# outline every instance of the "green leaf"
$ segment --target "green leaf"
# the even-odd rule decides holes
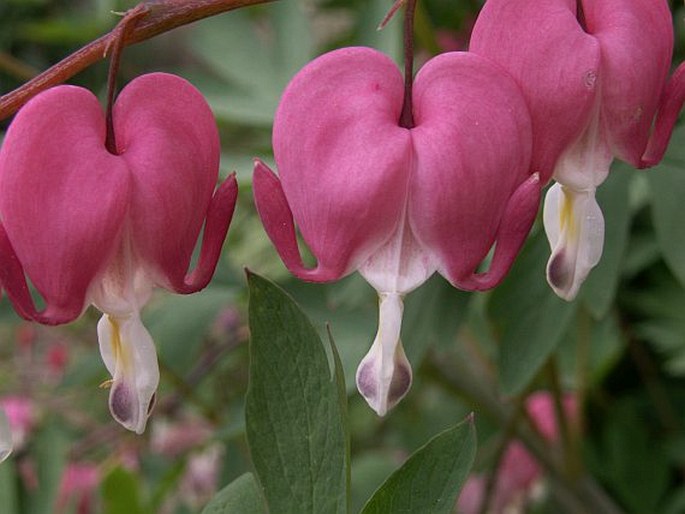
[[[476,448],[476,435],[472,416],[460,424],[437,435],[424,446],[415,452],[400,469],[393,473],[371,498],[363,509],[362,514],[414,514],[419,513],[450,514],[453,510],[460,491],[468,475],[475,458]]]
[[[545,265],[549,255],[549,249],[544,233],[540,230],[527,243],[506,279],[492,294],[488,307],[488,313],[495,325],[501,343],[499,357],[500,382],[503,392],[510,394],[517,394],[523,391],[556,348],[562,339],[576,308],[576,302],[569,303],[557,297],[547,283],[545,277]]]
[[[648,176],[651,193],[651,211],[658,242],[666,262],[681,284],[685,285],[685,225],[682,221],[682,199],[685,195],[685,142],[685,127],[681,126],[674,131],[671,144],[661,165],[648,172]]]
[[[629,187],[633,176],[632,169],[626,165],[620,164],[613,168],[607,180],[597,191],[597,200],[603,213],[605,221],[605,238],[603,252],[600,262],[591,272],[581,289],[581,296],[584,303],[595,319],[604,318],[613,304],[622,270],[622,265],[627,247],[629,230],[631,221],[629,195]]]
[[[271,512],[281,514],[347,513],[349,473],[349,454],[343,378],[337,353],[333,349],[334,372],[330,369],[328,357],[315,328],[291,298],[280,288],[259,276],[249,273],[248,280],[250,294],[249,319],[251,333],[250,352],[250,380],[246,401],[246,420],[248,441],[257,475]]]
[[[118,466],[106,475],[101,485],[101,491],[103,502],[103,514],[146,514],[141,503],[139,488],[139,480],[130,472]]]
[[[471,297],[469,293],[457,290],[436,274],[417,290],[406,296],[402,332],[402,339],[405,343],[405,348],[409,359],[415,367],[419,365],[426,351],[432,346],[440,345],[444,347],[454,344],[458,329],[467,315],[468,303]]]
[[[29,496],[29,513],[42,514],[52,511],[58,491],[62,475],[65,468],[69,441],[64,430],[56,423],[55,419],[48,419],[45,424],[45,429],[40,432],[35,442],[35,460],[37,467],[37,476],[40,486],[35,492]]]
[[[216,286],[209,286],[202,294],[182,296],[176,295],[165,295],[147,309],[144,318],[147,327],[152,335],[164,363],[176,372],[184,374],[197,358],[201,344],[222,307],[229,305],[236,295],[231,288]]]
[[[258,484],[252,473],[246,473],[236,479],[216,494],[203,510],[201,514],[266,514],[267,512],[263,499],[260,493]]]
[[[2,505],[2,510],[3,514],[19,514],[19,509],[17,493],[18,486],[15,463],[11,457],[0,465],[0,505]]]

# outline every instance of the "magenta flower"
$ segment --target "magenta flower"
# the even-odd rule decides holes
[[[156,285],[184,295],[206,287],[214,271],[235,205],[238,185],[232,176],[214,192],[218,175],[220,149],[216,125],[210,109],[198,91],[180,77],[157,73],[138,77],[122,91],[113,109],[117,156],[107,152],[105,145],[106,120],[95,96],[85,89],[69,86],[55,87],[34,98],[22,109],[10,127],[0,153],[0,214],[3,226],[0,232],[0,274],[7,293],[20,315],[45,324],[67,323],[77,318],[90,303],[104,313],[97,327],[101,353],[112,379],[109,403],[113,416],[130,431],[143,432],[159,379],[155,347],[138,314]],[[191,274],[186,272],[203,223],[204,233],[198,265]],[[42,296],[46,308],[38,312],[27,287],[24,272]]]
[[[487,0],[473,29],[470,50],[493,60],[509,71],[521,87],[531,112],[533,124],[533,170],[539,172],[544,184],[552,175],[557,182],[547,193],[544,211],[544,223],[552,251],[547,270],[548,281],[558,295],[568,300],[574,299],[584,279],[602,256],[605,220],[595,200],[595,190],[607,177],[612,160],[616,157],[637,167],[652,165],[659,161],[664,151],[680,106],[664,103],[669,108],[660,114],[653,136],[652,128],[660,101],[664,96],[672,54],[673,34],[670,11],[665,0],[548,0]]]
[[[484,58],[464,53],[448,53],[432,59],[419,72],[414,82],[413,128],[402,128],[399,123],[404,94],[402,74],[388,57],[370,48],[346,48],[323,55],[300,71],[285,90],[274,121],[273,143],[279,178],[258,160],[255,167],[254,190],[256,205],[267,232],[288,269],[301,279],[319,282],[336,280],[357,269],[380,294],[379,329],[374,343],[357,370],[357,389],[381,416],[404,396],[411,384],[411,369],[399,339],[404,296],[437,271],[462,290],[482,290],[495,286],[507,272],[529,230],[539,202],[539,179],[529,173],[531,130],[526,104],[512,78]],[[319,263],[311,270],[304,266],[298,250],[294,222]],[[496,241],[496,248],[488,272],[478,273],[477,269]]]

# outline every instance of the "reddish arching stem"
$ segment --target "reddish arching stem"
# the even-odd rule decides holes
[[[108,74],[108,88],[106,114],[106,138],[105,145],[110,154],[118,155],[114,129],[113,114],[113,106],[117,87],[116,83],[117,76],[126,39],[135,27],[138,21],[142,19],[150,13],[150,8],[145,4],[140,4],[127,12],[124,17],[112,32],[114,38],[112,44],[110,63]]]
[[[413,114],[413,99],[412,95],[413,85],[414,36],[414,23],[415,11],[417,0],[407,0],[404,23],[404,100],[399,123],[401,127],[410,129],[415,126]]]
[[[122,47],[137,43],[191,22],[243,7],[271,2],[275,0],[155,0],[141,3],[135,10],[143,6],[149,11],[146,17],[138,22],[122,40]],[[107,51],[115,42],[120,31],[116,27],[113,31],[88,44],[15,90],[0,97],[0,120],[7,118],[13,114],[30,99],[42,91],[65,81],[81,71],[104,58]]]

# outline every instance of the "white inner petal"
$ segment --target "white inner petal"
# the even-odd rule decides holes
[[[397,294],[379,294],[379,325],[378,332],[370,350],[361,362],[357,370],[356,379],[358,390],[378,415],[383,416],[405,396],[411,385],[412,379],[411,367],[407,359],[400,340],[400,334],[403,308],[402,297]]]
[[[4,461],[10,456],[13,450],[12,432],[11,431],[9,421],[6,414],[3,409],[0,409],[0,462]]]
[[[552,252],[547,267],[547,280],[557,295],[569,301],[574,299],[590,271],[599,261],[603,252],[604,230],[604,218],[595,198],[595,189],[578,191],[557,183],[550,188],[546,197],[543,216],[544,225]]]
[[[137,312],[125,316],[103,315],[98,324],[98,336],[101,354],[106,366],[112,377],[109,401],[110,410],[114,418],[126,428],[140,434],[144,431],[147,419],[154,404],[154,397],[159,381],[159,371],[155,347],[151,337],[143,325]]]
[[[554,170],[553,176],[556,181],[577,191],[586,190],[593,190],[604,182],[608,175],[613,157],[609,144],[602,129],[599,105],[597,105],[592,120],[586,129],[576,142],[567,148],[558,160]]]

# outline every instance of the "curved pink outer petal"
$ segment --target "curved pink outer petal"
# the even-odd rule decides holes
[[[599,42],[601,49],[601,116],[614,155],[639,168],[650,135],[655,114],[668,77],[673,51],[673,33],[671,13],[665,0],[582,0],[588,32]]]
[[[527,234],[538,207],[540,186],[537,177],[526,186],[524,195],[514,193],[529,176],[532,135],[530,117],[525,101],[513,79],[500,68],[481,56],[467,53],[445,53],[429,61],[417,75],[414,88],[414,112],[416,126],[412,131],[417,169],[411,176],[408,218],[413,231],[420,243],[438,257],[440,272],[456,285],[466,289],[483,289],[494,286],[504,276]],[[472,277],[477,267],[487,254],[503,225],[503,240],[498,242],[496,273],[480,281]],[[524,225],[523,230],[514,230],[516,237],[511,238],[512,222],[518,227]],[[509,205],[512,195],[516,197],[515,213]]]
[[[665,87],[661,98],[653,132],[651,136],[639,167],[648,167],[656,165],[661,161],[666,150],[676,123],[680,112],[685,101],[685,63],[681,63],[670,78]]]
[[[134,249],[157,284],[181,293],[189,293],[205,287],[213,274],[235,205],[237,190],[235,177],[229,178],[212,197],[218,176],[220,149],[218,132],[212,112],[200,92],[183,78],[163,73],[152,73],[137,78],[125,87],[115,103],[114,116],[117,150],[130,169],[133,184],[129,215],[131,236]],[[195,245],[206,216],[207,222],[199,265],[190,277],[185,276]]]
[[[600,62],[600,49],[597,40],[583,31],[576,18],[576,0],[488,0],[479,15],[472,32],[470,51],[489,58],[506,69],[518,83],[526,99],[533,121],[533,142],[532,171],[540,173],[543,184],[550,179],[556,161],[563,150],[579,136],[589,119],[597,90],[596,84]],[[632,36],[639,42],[638,31]]]
[[[263,175],[269,188],[255,187],[255,195],[266,229],[282,255],[293,253],[293,248],[283,249],[284,240],[274,234],[289,222],[285,205],[271,209],[265,195],[284,195],[305,241],[318,261],[316,270],[308,272],[296,266],[290,270],[302,279],[327,280],[338,278],[355,268],[392,235],[404,206],[410,169],[411,145],[409,131],[398,126],[403,94],[402,78],[397,66],[386,56],[369,48],[344,48],[326,54],[310,63],[297,74],[284,93],[274,121],[273,142],[282,193],[277,191],[277,184]]]
[[[7,238],[2,245],[0,267],[9,266],[2,284],[21,315],[46,323],[62,323],[76,319],[85,307],[87,290],[94,278],[101,272],[117,246],[130,195],[129,173],[124,162],[107,152],[104,146],[105,132],[104,116],[96,97],[86,89],[70,86],[61,86],[49,90],[32,99],[18,114],[9,129],[0,152],[0,212]],[[21,269],[21,265],[46,302],[45,312],[38,314],[31,300]]]

